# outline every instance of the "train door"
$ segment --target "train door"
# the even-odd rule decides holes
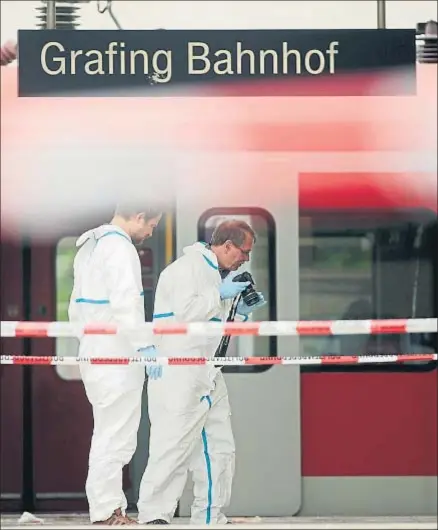
[[[19,509],[22,487],[22,477],[23,465],[22,454],[23,436],[22,425],[23,421],[22,410],[23,380],[24,373],[29,372],[28,367],[18,367],[0,366],[0,479],[1,505],[2,509],[15,510]],[[1,248],[1,320],[24,320],[24,315],[22,284],[22,245],[6,241],[2,237]],[[1,338],[2,354],[9,354],[22,355],[24,340]]]
[[[227,367],[223,369],[230,397],[232,412],[232,422],[236,445],[236,467],[231,504],[225,513],[232,516],[288,516],[298,512],[301,502],[300,402],[299,370],[297,366]],[[234,191],[216,190],[212,181],[210,197],[193,200],[193,187],[186,184],[185,189],[178,192],[177,213],[177,255],[181,255],[184,247],[198,240],[208,241],[214,227],[220,219],[232,217],[249,221],[259,236],[252,253],[251,270],[258,288],[262,290],[269,303],[254,316],[254,320],[296,319],[298,312],[298,260],[297,245],[298,225],[297,210],[290,203],[286,209],[265,201],[263,209],[253,207],[251,188],[247,189],[242,201],[236,199]],[[232,338],[227,356],[249,356],[292,355],[298,353],[298,340],[293,337],[247,337]],[[179,516],[189,516],[192,499],[192,483],[190,478],[179,505]],[[228,207],[222,209],[215,196]],[[288,278],[283,282],[279,283],[278,278]]]
[[[77,366],[32,367],[32,393],[34,485],[37,508],[41,510],[86,510],[85,485],[89,448],[92,431],[92,412],[84,391]],[[68,317],[67,313],[72,284],[72,265],[76,251],[75,242],[80,232],[59,238],[56,244],[33,246],[31,266],[31,321],[65,321]],[[159,272],[171,257],[172,247],[164,242],[169,233],[167,218],[159,226],[153,237],[138,248],[141,262],[147,312],[147,319],[151,320],[153,296]],[[139,481],[147,456],[148,425],[147,416],[143,415],[139,436],[139,446],[130,466],[124,470],[124,484],[129,503],[136,502]],[[66,338],[53,339],[31,339],[31,351],[33,355],[44,355],[77,356],[78,340]]]
[[[80,380],[77,376],[77,367],[45,366],[32,367],[32,433],[35,501],[38,510],[67,509],[86,509],[84,490],[84,483],[87,471],[87,457],[92,429],[92,414]],[[72,284],[72,262],[76,251],[75,244],[77,233],[62,238],[55,244],[33,242],[31,254],[30,303],[30,321],[46,321],[67,320],[67,310]],[[39,356],[48,355],[75,356],[77,352],[77,341],[73,339],[36,338],[30,341],[30,354]]]

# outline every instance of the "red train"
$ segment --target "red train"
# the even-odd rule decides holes
[[[84,146],[126,149],[132,142],[138,150],[153,138],[181,147],[202,146],[203,156],[176,185],[175,210],[166,217],[156,237],[139,250],[142,260],[148,314],[159,272],[189,241],[207,237],[218,216],[243,216],[251,221],[259,235],[250,268],[269,302],[259,320],[406,318],[437,317],[438,299],[436,145],[436,102],[436,65],[418,65],[417,96],[326,98],[233,99],[145,100],[35,99],[21,102],[16,99],[12,68],[2,79],[2,113],[7,114],[2,131],[2,150],[7,148],[6,172],[16,170],[20,180],[33,163],[17,159],[58,142],[63,134],[82,138],[75,154],[82,169]],[[230,515],[424,515],[436,513],[437,477],[437,368],[436,363],[413,362],[401,365],[313,367],[226,368],[236,437],[238,467]],[[84,487],[92,423],[91,414],[77,371],[47,367],[1,367],[1,497],[3,509],[31,508],[37,510],[86,510]],[[22,217],[33,211],[32,200],[14,197],[19,185],[8,179],[5,202],[8,223],[2,233],[1,274],[1,320],[65,320],[75,239],[82,228],[104,219],[103,211],[70,227],[50,228],[50,237],[43,240],[34,231],[23,241],[11,205],[22,207]],[[364,336],[253,338],[233,339],[236,353],[248,355],[298,355],[430,352],[438,352],[437,334],[411,334],[378,338],[372,343]],[[4,339],[1,353],[75,355],[77,343],[63,339]],[[139,447],[125,478],[130,500],[135,503],[140,477],[147,459],[148,422],[146,413],[139,432]],[[40,216],[50,205],[44,190],[33,189]],[[66,181],[66,189],[71,195],[67,205],[77,204],[79,191]],[[180,501],[179,514],[187,515],[190,503],[188,490]],[[147,121],[155,123],[162,117],[154,131],[144,126]]]

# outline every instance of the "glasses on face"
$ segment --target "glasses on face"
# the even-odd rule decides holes
[[[231,242],[235,248],[239,249],[242,254],[247,257],[250,257],[250,254],[252,249],[246,250],[243,249],[235,244]]]

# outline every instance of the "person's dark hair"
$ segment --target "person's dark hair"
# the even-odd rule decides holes
[[[246,222],[237,220],[228,220],[219,224],[215,229],[212,235],[210,243],[211,246],[218,246],[223,245],[226,241],[230,241],[236,246],[240,247],[244,244],[246,235],[248,234],[252,237],[254,244],[256,241],[256,235],[254,231]]]
[[[154,202],[148,205],[146,204],[136,204],[121,202],[117,204],[115,211],[115,215],[122,217],[127,220],[136,215],[143,213],[146,221],[157,217],[162,214],[165,209],[163,205]]]

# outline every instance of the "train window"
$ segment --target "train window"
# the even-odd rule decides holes
[[[434,248],[437,228],[436,217],[422,212],[393,212],[386,214],[379,212],[324,212],[307,211],[300,214],[300,320],[332,320],[396,318],[434,318],[437,313],[436,284],[436,258]],[[300,342],[300,354],[305,356],[336,355],[351,355],[409,353],[432,353],[437,351],[437,334],[371,335],[353,335],[322,337],[301,337]],[[378,369],[401,369],[423,366],[428,362],[414,361],[404,365],[379,365]]]
[[[276,320],[275,283],[275,224],[272,216],[266,210],[255,208],[216,208],[207,211],[201,217],[198,223],[198,240],[209,242],[216,224],[227,219],[237,219],[245,221],[254,229],[257,235],[257,241],[251,254],[251,259],[245,267],[252,275],[256,283],[257,289],[263,292],[264,296],[268,303],[249,319],[261,320]],[[232,338],[226,356],[275,356],[277,349],[276,337],[261,337],[241,336]],[[269,366],[224,367],[224,371],[228,373],[239,372],[259,372],[269,369]]]
[[[73,262],[77,250],[75,244],[78,237],[64,237],[58,243],[56,249],[56,321],[68,321],[68,309],[73,283]],[[65,357],[78,355],[79,341],[74,338],[56,338],[56,355]],[[56,370],[58,374],[62,379],[69,380],[76,380],[81,379],[78,366],[67,366],[57,365]]]

